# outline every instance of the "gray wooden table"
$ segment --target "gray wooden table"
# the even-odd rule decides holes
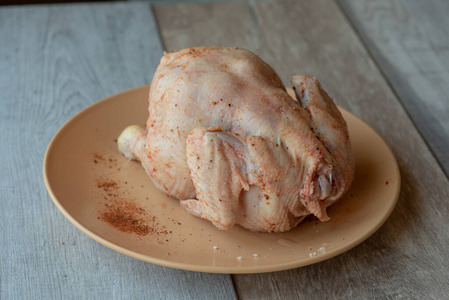
[[[331,1],[258,0],[246,1],[151,4],[147,2],[0,7],[0,219],[1,299],[312,299],[384,298],[449,299],[449,180],[449,118],[449,2],[443,0],[427,1],[361,1],[351,0]],[[318,264],[282,272],[248,275],[228,275],[206,274],[171,269],[150,264],[117,253],[92,240],[71,225],[54,206],[44,187],[41,169],[45,150],[53,134],[72,116],[83,108],[105,97],[124,90],[149,83],[163,51],[199,45],[238,46],[254,51],[275,68],[286,83],[292,73],[309,73],[317,76],[341,105],[369,123],[387,142],[398,160],[402,177],[402,188],[398,204],[388,221],[368,240],[346,253]]]

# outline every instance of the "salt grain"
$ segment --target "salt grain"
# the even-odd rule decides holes
[[[242,256],[238,256],[237,258],[238,260],[242,260]]]
[[[213,246],[213,249],[216,250],[219,248],[217,246]]]
[[[309,257],[314,257],[318,255],[326,253],[326,247],[321,247],[315,252],[309,253]]]
[[[318,253],[316,252],[311,252],[313,253],[309,253],[309,257],[314,257],[318,255]]]

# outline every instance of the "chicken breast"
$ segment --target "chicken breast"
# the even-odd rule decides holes
[[[291,80],[297,101],[289,95],[276,72],[256,55],[245,49],[229,48],[210,48],[198,47],[164,54],[154,75],[149,94],[149,117],[145,129],[135,126],[127,127],[118,139],[119,149],[127,158],[139,160],[156,186],[170,196],[178,198],[181,204],[189,213],[210,221],[221,230],[226,230],[237,224],[254,231],[273,232],[284,232],[295,226],[306,216],[312,214],[322,221],[328,220],[326,208],[340,198],[349,187],[354,177],[354,163],[346,124],[335,104],[314,77],[306,75],[294,75]]]

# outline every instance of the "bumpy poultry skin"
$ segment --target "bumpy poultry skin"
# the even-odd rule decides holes
[[[326,208],[340,198],[349,187],[354,177],[354,163],[346,124],[336,106],[315,78],[307,75],[294,75],[291,81],[298,101],[293,99],[287,92],[279,77],[271,67],[250,51],[236,48],[209,48],[197,47],[164,54],[154,75],[149,94],[149,116],[145,130],[135,125],[124,130],[118,141],[119,149],[127,158],[139,160],[157,187],[169,195],[180,199],[181,204],[189,213],[210,221],[219,229],[226,230],[237,224],[254,231],[273,232],[287,231],[298,224],[306,215],[313,214],[322,221],[328,220]]]

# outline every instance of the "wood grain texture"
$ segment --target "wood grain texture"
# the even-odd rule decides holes
[[[46,191],[42,176],[42,166],[45,150],[51,138],[60,126],[81,109],[109,95],[131,88],[149,83],[162,54],[162,49],[149,5],[144,3],[110,4],[4,7],[0,9],[0,187],[1,210],[0,217],[1,299],[203,299],[213,297],[219,299],[233,299],[235,295],[230,276],[194,273],[161,267],[133,259],[111,250],[90,239],[66,220],[53,204]]]
[[[197,45],[238,46],[254,51],[275,68],[286,84],[293,73],[307,73],[315,75],[336,99],[338,104],[352,111],[373,127],[389,144],[399,163],[402,177],[402,188],[398,204],[391,216],[380,230],[359,246],[337,257],[312,266],[282,272],[250,275],[233,275],[238,294],[243,299],[359,299],[364,298],[397,299],[446,298],[448,294],[449,271],[449,228],[447,218],[449,208],[445,203],[449,196],[449,182],[413,123],[346,18],[338,6],[331,0],[308,1],[276,0],[272,1],[198,4],[155,5],[154,9],[165,48],[171,50]]]
[[[397,1],[384,0],[380,1],[361,1],[341,0],[342,6],[372,54],[424,137],[442,166],[449,177],[449,118],[449,61],[449,2],[444,0],[422,1],[418,0],[408,1],[403,0]]]

